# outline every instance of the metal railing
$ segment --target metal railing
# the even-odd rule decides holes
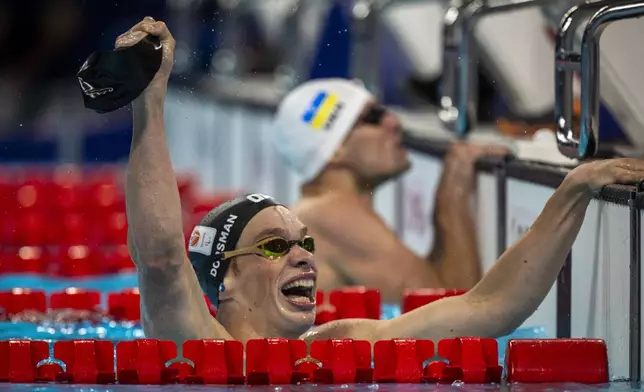
[[[382,14],[388,6],[395,2],[394,0],[356,0],[352,8],[352,37],[353,55],[351,59],[351,75],[356,78],[359,78],[372,93],[376,96],[380,95],[379,51],[380,45],[379,35],[380,33],[379,28],[382,21]]]
[[[305,54],[303,48],[301,26],[302,15],[305,8],[309,3],[301,0],[290,0],[292,6],[284,21],[283,28],[281,34],[281,43],[280,47],[281,61],[275,72],[279,84],[283,87],[289,89],[297,85],[306,74],[307,67],[310,61]]]
[[[604,29],[612,22],[644,16],[644,1],[633,1],[608,0],[584,4],[571,8],[562,19],[556,36],[555,71],[555,117],[559,150],[568,157],[585,159],[594,156],[597,152],[599,136],[598,121],[599,121],[600,77],[599,69],[600,65],[599,41]],[[573,71],[581,72],[581,119],[579,133],[579,139],[575,137],[573,127]],[[573,46],[576,29],[585,21],[585,25],[580,52],[574,52]]]
[[[439,112],[439,118],[446,127],[462,137],[477,124],[478,92],[478,58],[474,43],[474,29],[479,19],[484,16],[495,13],[510,11],[527,7],[544,5],[556,0],[451,0],[445,14],[443,24],[443,73]]]

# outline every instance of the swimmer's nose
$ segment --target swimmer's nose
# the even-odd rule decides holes
[[[384,128],[395,134],[402,133],[402,125],[400,120],[396,114],[388,111],[385,115],[382,121],[383,128]]]
[[[305,269],[313,269],[315,268],[313,260],[310,253],[296,245],[289,254],[289,262],[293,267]]]
[[[295,262],[295,267],[300,268],[305,270],[312,269],[312,263],[308,260],[299,260]]]

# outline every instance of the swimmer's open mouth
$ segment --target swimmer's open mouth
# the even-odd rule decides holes
[[[315,303],[315,281],[310,278],[302,278],[283,285],[281,289],[282,294],[291,302],[297,305],[310,305]]]

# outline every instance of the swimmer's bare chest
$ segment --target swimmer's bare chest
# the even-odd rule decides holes
[[[314,235],[318,244],[315,256],[315,260],[317,271],[317,289],[323,291],[329,291],[357,284],[353,279],[342,270],[342,258],[340,254],[340,249],[331,243],[326,241],[323,237]]]

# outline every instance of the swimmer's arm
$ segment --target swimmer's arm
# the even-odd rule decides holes
[[[476,233],[476,223],[470,206],[473,196],[470,186],[465,189],[457,183],[450,183],[449,170],[444,171],[435,196],[434,227],[434,236],[432,249],[428,256],[429,262],[439,270],[440,274],[448,288],[459,289],[470,289],[481,279],[481,270]]]
[[[138,263],[146,266],[154,264],[182,264],[185,257],[180,198],[176,181],[170,159],[165,135],[164,112],[165,94],[151,94],[142,96],[133,103],[133,132],[126,179],[126,199],[127,215],[133,247],[136,252]]]
[[[214,319],[210,315],[205,303],[204,297],[187,257],[182,264],[172,268],[137,266],[139,286],[141,298],[141,315],[144,332],[147,337],[174,341],[181,345],[184,340],[217,339],[232,339],[229,333]],[[127,242],[130,249],[130,254],[135,254],[131,241],[131,234]]]
[[[342,200],[333,203],[333,207],[322,210],[318,209],[316,214],[303,217],[319,234],[334,244],[338,252],[337,257],[340,262],[335,266],[358,285],[379,289],[383,302],[398,302],[406,289],[429,287],[444,287],[442,279],[433,266],[425,259],[414,254],[385,224],[373,211],[366,210],[359,202],[351,200]]]
[[[129,230],[129,248],[137,269],[141,299],[142,320],[146,334],[152,338],[173,340],[180,344],[186,339],[200,339],[213,337],[228,338],[222,326],[215,325],[206,305],[194,272],[188,260],[184,245],[179,194],[170,159],[165,136],[164,105],[167,88],[167,78],[173,57],[174,40],[164,23],[147,18],[117,40],[117,47],[132,46],[148,34],[158,35],[163,46],[164,56],[160,71],[141,96],[133,102],[133,134],[126,179],[126,208]]]
[[[133,103],[134,130],[127,174],[126,197],[131,253],[137,267],[141,297],[142,317],[146,336],[182,342],[187,339],[228,338],[226,331],[215,323],[215,328],[196,277],[185,252],[179,194],[167,147],[163,115],[164,95],[147,92]]]
[[[316,332],[323,336],[340,334],[346,337],[373,341],[400,338],[430,339],[436,341],[443,338],[465,336],[498,337],[508,334],[518,327],[533,313],[549,291],[563,265],[582,224],[591,195],[588,190],[567,178],[550,199],[541,214],[523,238],[505,252],[493,267],[472,290],[461,296],[451,297],[429,304],[391,320],[343,320],[323,326]]]
[[[435,236],[432,251],[427,258],[439,269],[445,283],[451,288],[470,289],[481,279],[481,268],[476,233],[476,224],[471,206],[475,193],[471,190],[475,189],[476,173],[475,166],[477,159],[483,156],[504,156],[509,152],[503,147],[477,145],[460,143],[453,143],[445,156],[442,174],[435,196],[434,227]]]

